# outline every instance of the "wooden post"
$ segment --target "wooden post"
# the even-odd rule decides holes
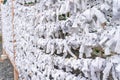
[[[9,55],[8,55],[2,45],[2,56],[1,57],[3,58],[0,58],[0,62],[2,62],[7,58],[8,58],[13,66],[14,70],[13,69],[14,73],[14,80],[18,80],[19,74],[15,64],[15,56],[16,58],[15,54],[16,54],[15,50],[15,46],[14,42],[15,44],[14,35],[15,37],[14,32],[14,23],[13,25],[14,19],[14,8],[13,1],[15,0],[12,0],[12,23],[13,37],[13,44],[14,58],[14,62],[11,60]],[[4,0],[0,0],[0,11],[1,9],[1,4],[2,4]],[[2,43],[3,41],[3,34],[2,36]],[[3,28],[2,24],[2,20],[1,23],[1,25]]]
[[[0,57],[0,62],[4,62],[3,61]]]
[[[18,80],[19,75],[17,70],[14,68],[14,80]]]
[[[14,60],[14,64],[16,67],[15,63],[16,54],[15,45],[15,41],[16,43],[15,39],[14,28],[14,0],[12,0],[12,29],[13,41],[13,48]],[[18,80],[18,75],[19,77],[18,72],[15,68],[14,66],[14,80]]]
[[[16,66],[15,62],[13,62],[8,54],[5,50],[4,48],[3,50],[4,54],[6,54],[12,65],[14,69],[13,72],[14,70],[14,80],[18,80],[19,74],[18,70]]]

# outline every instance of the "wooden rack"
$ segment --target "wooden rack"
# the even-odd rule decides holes
[[[14,0],[10,0],[12,1],[12,8],[11,6],[12,12],[12,28],[13,42],[13,52],[14,56],[14,60],[13,62],[9,55],[9,53],[7,53],[3,47],[2,45],[2,55],[6,56],[10,61],[13,66],[14,70],[14,80],[18,80],[19,74],[18,70],[15,63],[16,54],[15,47],[15,40],[14,36],[15,38],[14,29]],[[1,5],[4,1],[5,0],[0,0],[0,11],[1,9]],[[0,62],[4,62],[5,59],[0,58]],[[4,43],[3,36],[2,34],[2,43]],[[2,19],[1,21],[1,27],[4,27],[2,25]],[[2,14],[1,13],[1,15],[2,15]],[[3,29],[4,28],[2,28],[2,29]]]

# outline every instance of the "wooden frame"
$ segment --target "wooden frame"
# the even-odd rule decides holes
[[[12,0],[12,21],[13,35],[13,45],[14,51],[13,49],[14,53],[14,61],[12,61],[9,55],[5,50],[2,45],[2,55],[6,56],[10,61],[13,66],[14,70],[13,68],[14,76],[14,80],[18,80],[19,78],[19,73],[15,63],[15,56],[16,52],[15,51],[15,47],[14,42],[15,44],[14,39],[14,23],[13,25],[14,17],[14,8],[13,1],[15,0]],[[3,61],[7,58],[1,59],[3,58],[0,58],[0,62],[5,62]],[[4,0],[0,0],[0,10],[1,8],[1,2],[2,4]],[[2,21],[1,23],[1,27],[4,27],[2,25]],[[2,36],[2,40],[3,42],[3,38]]]
[[[10,57],[6,52],[4,48],[3,51],[2,55],[8,56],[7,57],[10,61],[13,66],[14,70],[13,68],[14,76],[14,80],[18,80],[19,76],[19,73],[17,68],[15,64],[16,63],[12,61]],[[7,58],[4,59],[0,58],[0,62],[5,62],[3,61]]]
[[[19,76],[19,73],[17,68],[15,64],[16,63],[12,61],[10,57],[6,52],[4,48],[3,50],[3,54],[6,55],[7,55],[7,57],[10,61],[13,66],[14,70],[14,80],[18,80]]]

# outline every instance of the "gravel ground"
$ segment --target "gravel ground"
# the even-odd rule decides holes
[[[9,60],[8,59],[3,62],[0,62],[0,80],[14,80],[13,77],[14,77],[13,74],[13,67]],[[0,44],[0,54],[1,56],[1,52],[2,44]]]

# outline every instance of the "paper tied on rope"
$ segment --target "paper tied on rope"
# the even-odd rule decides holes
[[[120,19],[120,0],[113,0],[113,20],[115,20]]]

